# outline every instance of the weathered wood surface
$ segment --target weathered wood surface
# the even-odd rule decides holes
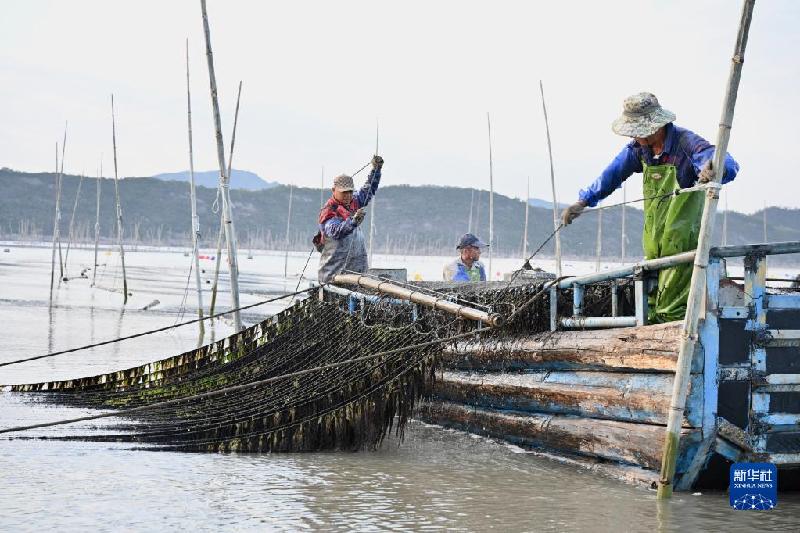
[[[651,374],[611,372],[576,372],[564,371],[500,374],[454,371],[445,371],[438,377],[433,389],[433,398],[437,400],[468,404],[483,408],[568,414],[597,418],[657,424],[665,424],[673,378],[671,374]],[[693,380],[684,427],[700,427],[702,420],[702,376],[696,375]]]
[[[660,468],[662,444],[665,430],[663,426],[594,419],[560,415],[528,414],[495,411],[446,402],[424,403],[419,409],[418,416],[423,421],[509,441],[527,447],[542,448],[557,452],[590,456],[639,466],[655,470]],[[682,447],[695,443],[699,440],[699,431],[694,429],[682,430]]]
[[[460,369],[508,370],[545,369],[588,369],[674,372],[678,353],[680,322],[636,327],[547,333],[504,341],[463,342],[445,349],[443,354],[445,366]]]

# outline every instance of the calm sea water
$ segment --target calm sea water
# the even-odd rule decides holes
[[[730,511],[725,493],[681,494],[666,503],[656,502],[654,492],[631,487],[550,458],[495,441],[413,422],[403,443],[391,438],[378,452],[264,455],[228,455],[149,452],[126,445],[0,438],[0,529],[18,531],[49,529],[114,531],[183,529],[288,530],[306,529],[377,530],[628,531],[767,530],[800,531],[800,494],[782,494],[777,510],[759,513]],[[131,297],[123,309],[119,257],[115,252],[102,252],[95,289],[87,279],[73,279],[58,286],[49,305],[50,250],[6,245],[11,251],[0,254],[0,321],[3,333],[0,361],[13,360],[159,327],[195,316],[194,279],[188,279],[190,258],[174,251],[140,250],[125,253]],[[70,378],[124,368],[178,353],[232,332],[232,324],[219,320],[202,335],[193,325],[100,348],[0,368],[0,384]],[[283,253],[257,252],[252,260],[240,255],[242,304],[255,303],[273,294],[292,291],[308,255],[290,254],[285,279]],[[87,411],[29,402],[26,396],[0,392],[0,428],[77,416]],[[446,258],[376,256],[376,266],[409,268],[409,276],[437,279]],[[102,430],[110,421],[38,430],[23,436],[49,436]],[[91,250],[72,249],[67,276],[77,276],[94,262]],[[283,308],[283,301],[251,310],[242,318],[250,324]],[[203,288],[209,291],[214,262],[202,259]],[[510,271],[519,260],[497,259],[493,271]],[[590,263],[569,262],[564,269],[569,273],[592,270]],[[227,277],[223,275],[220,309],[228,305]],[[314,275],[315,257],[306,274]]]

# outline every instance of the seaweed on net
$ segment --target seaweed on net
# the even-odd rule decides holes
[[[12,390],[43,393],[45,400],[74,406],[119,410],[121,420],[109,434],[81,434],[56,438],[101,441],[119,441],[152,444],[163,450],[273,452],[370,449],[379,445],[391,429],[401,436],[415,405],[435,379],[435,368],[446,340],[481,328],[481,323],[460,319],[441,311],[397,302],[385,297],[359,299],[354,313],[349,298],[327,293],[323,302],[315,298],[303,299],[277,315],[218,342],[170,358],[116,372],[70,380],[14,386]],[[443,297],[510,316],[544,288],[546,279],[520,282],[419,286],[420,290],[434,290]],[[507,326],[483,333],[496,340],[549,330],[549,293],[519,312]],[[610,313],[610,286],[587,287],[585,308],[592,313]],[[571,309],[571,293],[562,290],[558,306],[566,312]],[[627,305],[631,302],[629,287],[622,287],[620,301]],[[126,409],[148,406],[145,410],[127,414]]]

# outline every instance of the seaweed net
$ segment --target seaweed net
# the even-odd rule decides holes
[[[121,371],[71,380],[12,386],[14,391],[43,393],[38,399],[79,407],[109,409],[118,413],[122,422],[111,426],[111,432],[54,437],[60,439],[146,443],[160,448],[187,451],[277,452],[375,448],[393,428],[400,437],[417,401],[429,391],[443,347],[460,339],[479,335],[488,342],[500,342],[519,335],[549,331],[549,293],[544,291],[548,278],[472,284],[418,283],[414,287],[475,307],[516,317],[506,326],[489,331],[478,322],[460,319],[444,312],[366,293],[356,297],[325,292],[325,297],[303,299],[282,312],[233,336],[183,354]],[[587,313],[610,314],[610,288],[607,283],[587,288],[585,298]],[[571,293],[562,290],[558,307],[567,315],[571,309]],[[630,290],[622,287],[620,301],[630,306]]]

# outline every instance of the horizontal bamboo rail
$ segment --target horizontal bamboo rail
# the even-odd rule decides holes
[[[333,283],[339,285],[354,285],[372,289],[384,294],[436,309],[468,319],[480,321],[492,327],[501,327],[505,322],[505,318],[497,313],[489,313],[455,303],[445,299],[427,294],[397,285],[393,283],[357,274],[339,274],[334,277]]]

